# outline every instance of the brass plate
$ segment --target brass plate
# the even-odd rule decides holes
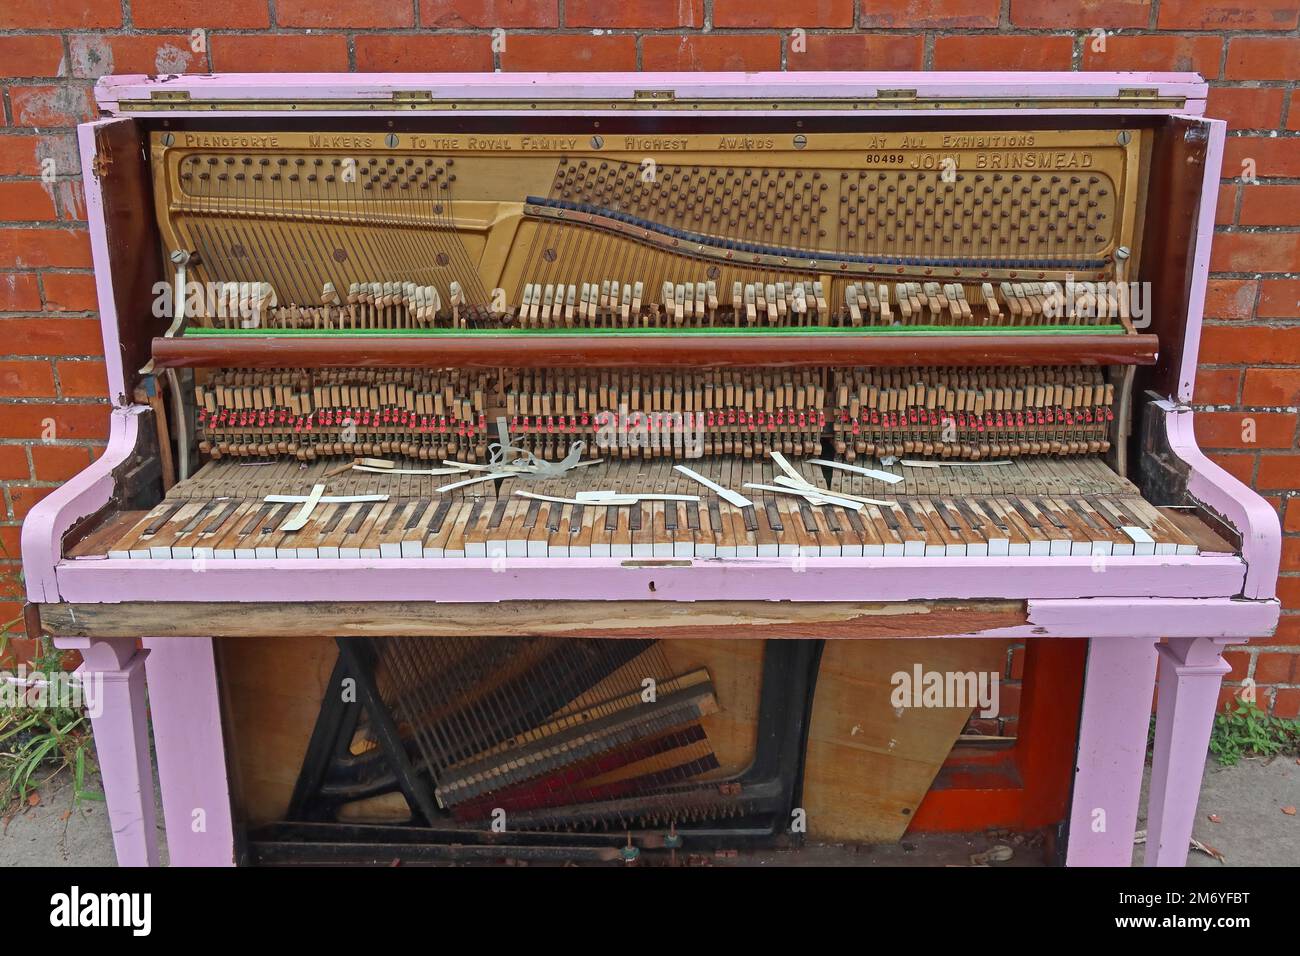
[[[715,281],[721,291],[734,283],[827,280],[829,297],[842,302],[843,284],[857,277],[959,281],[1096,279],[1117,278],[1116,250],[1137,248],[1144,130],[937,132],[642,134],[510,134],[327,132],[154,132],[150,142],[158,218],[166,248],[199,251],[192,277],[201,282],[271,282],[282,304],[317,305],[325,282],[342,291],[354,282],[408,282],[435,286],[446,301],[450,282],[458,281],[470,304],[487,303],[496,289],[518,304],[525,283],[644,282],[648,300],[657,299],[662,282]]]

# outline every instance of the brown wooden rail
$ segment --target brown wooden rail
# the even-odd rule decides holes
[[[200,336],[153,339],[152,352],[156,368],[207,367],[279,368],[284,367],[712,367],[873,366],[1150,365],[1156,362],[1159,341],[1155,335],[1060,334],[940,335],[809,335],[731,334],[715,336],[697,334],[613,335],[589,334],[524,336],[284,336]]]

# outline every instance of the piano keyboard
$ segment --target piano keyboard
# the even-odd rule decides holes
[[[328,496],[389,496],[384,500],[319,503],[299,530],[284,529],[301,505],[263,501],[265,494],[307,493],[324,462],[304,468],[294,484],[273,485],[264,469],[234,466],[213,462],[142,517],[106,550],[109,558],[171,560],[490,558],[531,559],[596,557],[689,559],[752,558],[1191,555],[1200,552],[1197,543],[1169,514],[1144,501],[1135,488],[1096,461],[1081,459],[935,469],[898,466],[886,470],[905,478],[883,490],[881,481],[836,470],[828,482],[819,465],[797,462],[800,475],[821,488],[880,500],[856,510],[845,504],[815,505],[798,496],[747,489],[744,484],[771,484],[780,473],[770,461],[709,458],[691,467],[720,486],[743,494],[752,505],[737,507],[663,461],[611,462],[543,481],[512,477],[441,493],[436,488],[457,478],[347,472],[326,479]],[[629,494],[695,496],[699,500],[642,500],[634,505],[612,506],[520,496],[519,492],[568,500],[594,488]],[[231,494],[195,494],[223,484]]]

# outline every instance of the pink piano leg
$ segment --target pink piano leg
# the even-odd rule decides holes
[[[1231,669],[1219,654],[1227,639],[1179,638],[1159,646],[1157,718],[1148,807],[1148,833],[1145,858],[1146,866],[1183,866],[1186,862],[1207,754],[1208,743],[1223,675]]]
[[[1066,862],[1071,866],[1130,866],[1138,813],[1156,667],[1155,638],[1108,637],[1091,639],[1088,654]]]
[[[176,866],[228,866],[234,863],[233,826],[212,638],[167,638],[144,638],[149,655],[146,667],[170,865]]]
[[[159,861],[154,792],[146,712],[144,663],[148,653],[137,651],[135,639],[56,638],[56,647],[81,651],[83,663],[77,672],[82,676],[94,739],[118,866],[157,866]]]

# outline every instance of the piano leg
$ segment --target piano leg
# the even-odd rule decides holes
[[[229,866],[234,864],[234,836],[213,641],[202,637],[144,638],[150,704],[170,866]]]
[[[1219,654],[1228,639],[1180,638],[1159,646],[1157,718],[1148,807],[1148,833],[1145,852],[1145,866],[1183,866],[1186,862],[1207,754],[1208,743],[1223,675],[1231,669]]]
[[[58,648],[79,650],[84,662],[78,669],[86,688],[87,706],[90,715],[118,866],[157,866],[159,860],[154,791],[145,696],[145,661],[149,651],[137,652],[135,639],[55,638]]]
[[[1131,866],[1150,718],[1156,666],[1155,638],[1107,637],[1091,639],[1088,653],[1066,861],[1069,866]]]

